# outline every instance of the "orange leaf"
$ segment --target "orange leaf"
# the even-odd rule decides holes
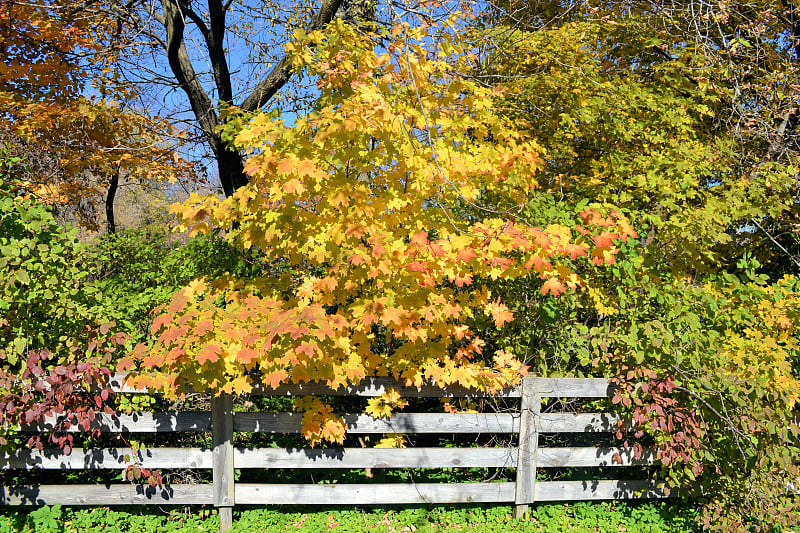
[[[269,386],[273,389],[277,389],[288,377],[287,372],[281,369],[269,373],[265,373],[262,377],[262,380],[264,384]]]
[[[403,320],[403,316],[405,313],[401,310],[396,308],[390,307],[386,307],[381,318],[381,321],[384,325],[389,326],[392,324],[401,325]]]
[[[561,294],[566,292],[566,289],[562,282],[559,279],[554,277],[546,280],[541,289],[542,295],[546,295],[550,293],[554,296],[558,296]]]
[[[258,357],[258,352],[248,347],[244,347],[239,350],[236,356],[237,360],[244,364],[248,364]]]
[[[213,363],[219,360],[219,356],[221,352],[220,346],[216,343],[212,342],[205,345],[198,353],[196,357],[197,360],[201,365],[207,362]]]

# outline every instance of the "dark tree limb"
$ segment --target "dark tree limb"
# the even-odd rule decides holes
[[[195,25],[202,34],[204,38],[208,39],[209,28],[206,25],[201,16],[191,9],[187,7],[184,11],[186,15]]]
[[[206,36],[206,40],[214,76],[215,82],[220,100],[228,104],[232,104],[232,91],[231,78],[224,47],[225,21],[225,12],[221,0],[208,0],[210,20],[210,27]]]
[[[239,188],[248,183],[241,154],[225,145],[217,130],[221,123],[217,110],[216,99],[212,101],[211,93],[204,88],[194,68],[186,47],[186,21],[194,23],[204,37],[215,86],[217,99],[225,104],[234,105],[231,75],[224,47],[226,26],[226,15],[232,0],[208,0],[208,19],[204,19],[190,8],[189,0],[160,0],[162,13],[158,13],[151,0],[138,0],[149,16],[163,25],[166,35],[163,44],[170,68],[178,86],[185,93],[201,131],[216,159],[220,182],[226,196],[230,196]],[[240,106],[245,111],[253,112],[264,106],[290,79],[292,73],[290,57],[284,56],[274,69],[266,76],[244,100]],[[314,31],[322,28],[331,21],[345,0],[322,0],[320,8],[313,16],[307,26],[307,31]],[[131,9],[129,15],[137,26],[146,27],[146,22]],[[129,5],[137,0],[128,0]]]
[[[165,28],[167,36],[166,43],[166,52],[169,65],[180,87],[186,95],[202,130],[206,135],[213,134],[219,122],[209,97],[203,88],[195,72],[185,46],[185,24],[181,8],[185,4],[185,0],[162,0]]]
[[[115,196],[118,189],[120,169],[118,167],[115,173],[111,177],[105,202],[105,207],[107,226],[107,233],[113,236],[116,232],[114,209]]]
[[[288,56],[284,56],[268,75],[265,79],[260,82],[240,106],[244,111],[252,112],[262,107],[287,83],[291,76],[291,61]],[[319,10],[312,19],[306,29],[308,32],[320,29],[331,21],[344,0],[323,0]]]

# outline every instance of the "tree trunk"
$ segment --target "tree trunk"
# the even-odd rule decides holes
[[[216,146],[215,152],[219,177],[225,196],[229,197],[239,188],[247,184],[248,180],[247,176],[244,171],[244,162],[242,156],[237,152],[231,150],[217,137],[209,141]]]
[[[215,156],[220,180],[225,196],[229,197],[239,188],[247,184],[249,180],[244,171],[244,162],[241,155],[225,146],[216,131],[220,121],[215,102],[221,102],[227,106],[234,102],[230,71],[227,61],[225,49],[226,16],[230,3],[219,0],[209,0],[207,19],[193,11],[190,0],[161,0],[162,14],[159,21],[165,29],[166,38],[163,43],[169,64],[178,85],[186,95],[197,121]],[[286,55],[239,106],[244,110],[251,112],[263,107],[286,83],[292,75],[291,59]],[[216,97],[213,101],[210,94],[200,82],[201,77],[195,70],[186,47],[186,23],[193,23],[204,37],[216,89]],[[321,28],[330,22],[344,0],[323,0],[318,10],[311,19],[305,31],[310,32]]]
[[[115,235],[116,231],[114,212],[114,202],[116,193],[118,189],[119,179],[119,167],[114,175],[113,173],[110,181],[105,203],[105,208],[107,224],[107,233],[111,235]]]

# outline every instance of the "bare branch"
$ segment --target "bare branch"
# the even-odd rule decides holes
[[[285,55],[267,76],[259,83],[248,97],[244,100],[240,106],[243,110],[251,112],[262,107],[287,83],[291,76],[291,59]],[[305,30],[309,32],[320,29],[330,22],[344,0],[323,0],[320,8]]]
[[[193,10],[187,6],[184,10],[185,15],[194,23],[205,39],[208,39],[209,29],[204,22],[201,16],[199,15]]]

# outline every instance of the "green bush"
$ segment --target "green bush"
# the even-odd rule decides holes
[[[76,232],[63,230],[55,221],[47,208],[32,199],[16,196],[13,187],[8,182],[0,182],[0,358],[5,369],[19,368],[20,359],[30,350],[47,350],[61,360],[75,356],[74,349],[88,344],[89,331],[113,319],[102,293],[92,280],[95,268],[90,252],[77,238]]]

